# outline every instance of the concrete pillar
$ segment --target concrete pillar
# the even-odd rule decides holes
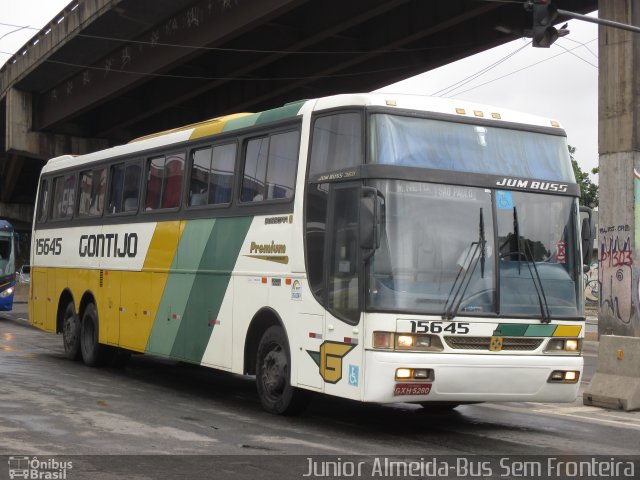
[[[639,370],[628,367],[629,358],[640,359],[640,254],[635,247],[640,240],[640,137],[640,35],[618,29],[599,26],[599,165],[600,191],[598,249],[598,272],[600,287],[599,322],[600,346],[597,372],[584,394],[584,404],[629,410],[640,408],[640,393]],[[599,0],[599,17],[640,26],[640,2],[633,0]]]
[[[72,154],[76,155],[83,154],[106,148],[108,144],[106,140],[89,138],[85,138],[34,131],[32,129],[32,118],[33,112],[32,97],[30,93],[11,88],[7,91],[6,100],[6,123],[7,127],[6,138],[6,151],[13,154],[46,160],[64,154]]]

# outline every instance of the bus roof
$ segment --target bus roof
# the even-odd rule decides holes
[[[80,163],[90,163],[101,160],[148,150],[163,146],[240,129],[295,117],[307,112],[324,110],[348,106],[377,106],[453,115],[470,118],[482,118],[499,124],[506,122],[542,127],[553,127],[560,128],[559,122],[546,118],[486,105],[437,97],[388,93],[365,93],[361,94],[342,94],[310,100],[303,100],[289,103],[281,107],[256,113],[240,113],[219,117],[185,126],[137,138],[126,144],[79,156],[65,155],[50,159],[43,169],[42,173],[74,166]]]

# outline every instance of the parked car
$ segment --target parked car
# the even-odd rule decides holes
[[[30,282],[30,265],[23,265],[17,273],[16,275],[17,277],[17,282],[23,284],[29,284]]]

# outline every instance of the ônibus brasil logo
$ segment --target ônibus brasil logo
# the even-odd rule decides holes
[[[67,472],[73,468],[71,461],[61,461],[51,458],[44,460],[40,460],[36,457],[31,458],[27,456],[10,456],[8,460],[9,472],[10,479],[56,480],[63,480],[67,479]]]

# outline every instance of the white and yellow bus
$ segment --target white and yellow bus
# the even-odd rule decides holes
[[[130,352],[152,354],[255,377],[261,404],[272,413],[289,413],[299,410],[311,391],[367,402],[407,402],[445,406],[484,401],[574,401],[583,367],[581,349],[584,330],[581,229],[589,235],[588,225],[580,223],[578,196],[564,132],[557,122],[495,108],[436,98],[383,94],[341,95],[299,102],[261,113],[232,115],[147,137],[128,144],[77,157],[65,156],[50,160],[41,172],[32,237],[31,322],[43,330],[62,334],[66,356],[93,366],[126,360]]]

